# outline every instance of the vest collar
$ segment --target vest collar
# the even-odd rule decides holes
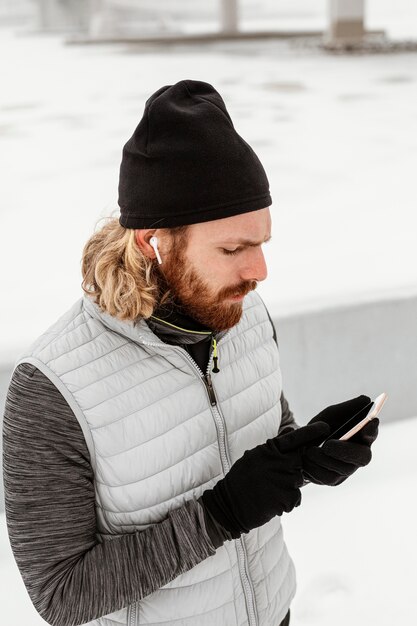
[[[109,329],[137,343],[144,344],[155,344],[163,346],[167,345],[156,336],[148,326],[143,318],[135,320],[120,320],[104,311],[94,301],[91,296],[84,294],[82,298],[84,309],[94,318],[98,319]]]
[[[218,341],[227,334],[229,330],[214,332],[203,327],[197,331],[199,323],[177,311],[169,311],[159,308],[154,312],[160,314],[154,318],[153,316],[147,320],[140,318],[136,320],[120,320],[100,309],[90,296],[84,294],[82,298],[84,307],[91,316],[99,320],[110,329],[138,343],[163,345],[170,344],[188,344],[211,339],[213,337]],[[186,323],[195,328],[182,327],[181,323]]]

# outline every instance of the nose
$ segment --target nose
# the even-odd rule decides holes
[[[265,259],[264,254],[261,248],[251,248],[251,253],[247,258],[247,262],[244,267],[241,271],[241,279],[245,281],[249,281],[253,280],[258,281],[262,281],[266,279],[268,274],[267,267]]]

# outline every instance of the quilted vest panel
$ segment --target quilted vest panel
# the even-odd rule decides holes
[[[162,342],[150,329],[144,320],[123,322],[103,312],[86,295],[35,342],[20,362],[31,362],[41,369],[60,390],[76,414],[86,439],[95,476],[97,522],[100,539],[111,540],[115,535],[139,531],[166,518],[168,512],[212,487],[244,452],[277,434],[281,418],[280,399],[282,384],[279,355],[266,309],[259,295],[253,291],[244,298],[242,319],[217,342],[219,373],[211,373],[216,402],[211,404],[202,371],[183,348]],[[181,626],[278,626],[288,611],[296,586],[294,566],[284,543],[280,518],[276,517],[266,524],[232,541],[227,541],[211,556],[150,595],[129,606],[90,622],[90,626],[140,625]]]

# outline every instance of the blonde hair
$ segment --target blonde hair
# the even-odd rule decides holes
[[[162,304],[169,298],[170,290],[166,288],[164,293],[160,293],[160,284],[155,267],[156,261],[143,254],[136,242],[135,230],[121,226],[117,218],[108,218],[107,222],[89,238],[83,249],[82,258],[82,287],[85,293],[92,297],[102,310],[122,320],[133,320],[139,317],[150,318],[157,304]],[[188,225],[159,230],[168,232],[173,243],[184,245],[188,238]]]

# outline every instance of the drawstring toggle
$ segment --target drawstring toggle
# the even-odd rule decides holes
[[[212,370],[212,372],[217,373],[220,371],[217,365],[218,364],[217,347],[217,343],[214,337],[213,338],[213,358],[214,366]]]

